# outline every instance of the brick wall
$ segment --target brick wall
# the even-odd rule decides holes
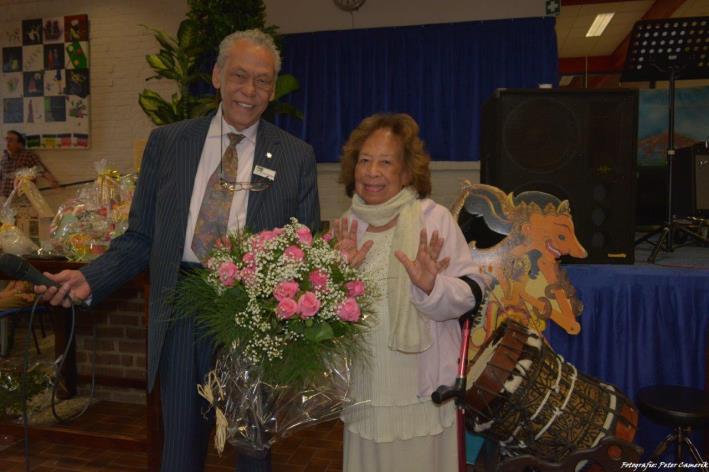
[[[132,379],[144,382],[146,374],[146,329],[144,316],[144,300],[142,290],[136,289],[120,289],[94,309],[82,311],[77,314],[76,358],[78,374],[83,378],[90,377],[92,369],[92,361],[95,342],[96,364],[96,375],[104,377]],[[96,398],[132,403],[145,403],[145,390],[133,388],[96,386]],[[87,393],[90,385],[83,382],[80,386],[80,393]],[[96,338],[94,342],[93,329],[94,323],[96,327]]]

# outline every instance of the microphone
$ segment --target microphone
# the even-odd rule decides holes
[[[57,283],[48,278],[22,258],[9,253],[5,253],[0,256],[0,272],[13,279],[27,281],[33,283],[33,285],[59,286]]]

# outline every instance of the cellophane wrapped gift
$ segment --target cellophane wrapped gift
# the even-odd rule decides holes
[[[22,421],[23,397],[26,397],[28,416],[32,417],[34,413],[44,408],[46,404],[46,396],[50,390],[49,374],[53,366],[38,362],[33,365],[24,373],[17,369],[10,368],[9,364],[0,366],[0,421]]]
[[[34,242],[15,225],[15,210],[5,205],[0,211],[0,251],[20,256],[36,253],[39,248]]]
[[[88,261],[104,253],[109,247],[111,240],[124,233],[128,225],[128,216],[135,186],[135,176],[131,174],[121,176],[101,166],[101,171],[95,182],[80,189],[75,197],[64,202],[59,208],[50,226],[50,236],[56,248],[69,259],[75,261]]]
[[[109,168],[106,160],[102,159],[94,163],[94,167],[97,172],[97,177],[94,183],[96,198],[99,204],[103,207],[108,207],[111,202],[121,200],[120,189],[121,174],[116,171]]]
[[[16,171],[15,176],[14,187],[6,202],[6,206],[9,206],[18,199],[24,196],[35,210],[39,218],[50,218],[55,214],[49,206],[35,185],[35,181],[42,173],[42,169],[36,166],[31,168],[24,168]]]

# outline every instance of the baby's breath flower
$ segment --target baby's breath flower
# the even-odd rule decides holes
[[[307,327],[322,323],[348,325],[354,325],[339,318],[338,311],[348,297],[347,282],[362,281],[366,292],[356,299],[363,313],[367,312],[375,294],[368,275],[348,265],[339,252],[321,237],[313,236],[306,227],[293,218],[288,225],[262,233],[253,234],[235,233],[228,238],[231,243],[214,249],[206,265],[207,269],[206,282],[214,289],[217,297],[224,297],[236,290],[245,295],[224,312],[225,319],[234,324],[239,337],[230,343],[231,347],[239,350],[249,362],[260,365],[284,359],[289,348],[298,343],[310,342],[304,334]],[[273,296],[277,286],[287,282],[286,286],[295,282],[297,291],[289,303],[289,311],[280,312],[278,317],[276,310],[280,302]],[[226,288],[219,275],[220,267],[227,262],[236,267],[233,285]],[[293,305],[303,309],[304,317],[299,311],[293,312]],[[308,305],[298,305],[298,300],[307,300]],[[353,330],[334,330],[352,335]],[[316,271],[317,275],[314,280],[309,276]],[[294,292],[288,290],[287,297]]]

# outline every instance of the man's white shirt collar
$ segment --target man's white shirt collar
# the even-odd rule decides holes
[[[228,133],[244,134],[246,140],[248,140],[255,145],[259,122],[257,122],[242,131],[238,131],[224,120],[222,112],[222,105],[220,104],[216,113],[211,122],[207,137],[210,138],[216,138],[220,136],[226,137]]]

